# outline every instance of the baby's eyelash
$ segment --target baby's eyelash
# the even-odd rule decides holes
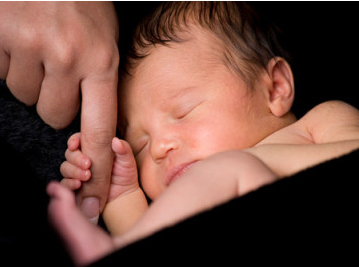
[[[193,109],[189,110],[187,112],[187,110],[183,112],[178,112],[180,113],[176,114],[175,118],[178,119],[182,119],[188,115],[192,110]]]
[[[180,108],[175,112],[175,116],[173,116],[177,119],[182,119],[184,118],[200,105],[203,101],[202,101],[198,103],[197,103],[194,105],[184,106],[184,108]]]

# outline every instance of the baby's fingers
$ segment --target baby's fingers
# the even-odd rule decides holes
[[[67,178],[72,179],[83,181],[87,181],[90,179],[91,175],[91,173],[89,169],[85,170],[82,169],[77,166],[72,164],[67,161],[66,161],[62,163],[60,167],[60,171],[63,177]]]
[[[65,153],[65,157],[67,160],[67,161],[76,166],[84,170],[86,170],[90,168],[91,164],[91,160],[86,156],[79,150],[71,151],[73,150],[67,149]]]
[[[69,150],[73,151],[80,148],[80,143],[81,133],[76,133],[74,134],[69,138],[67,143],[68,147]]]
[[[114,137],[112,141],[112,150],[115,152],[116,156],[120,157],[124,160],[133,162],[134,160],[134,156],[131,148],[128,142],[127,142],[116,137]]]
[[[113,174],[117,176],[125,177],[128,179],[133,179],[137,182],[137,170],[136,163],[132,150],[130,146],[126,141],[118,139],[116,136],[112,141],[112,148],[115,153],[115,158],[113,168]]]
[[[80,180],[68,178],[65,178],[61,180],[61,184],[65,186],[71,190],[73,191],[79,189],[81,187],[81,183],[82,183]]]

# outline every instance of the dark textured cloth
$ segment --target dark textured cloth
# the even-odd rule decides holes
[[[47,210],[48,198],[45,192],[45,182],[41,180],[30,166],[22,155],[0,138],[1,157],[0,164],[1,176],[0,195],[0,252],[2,264],[12,266],[26,266],[31,263],[35,264],[39,263],[39,266],[70,266],[71,262],[54,232],[48,224],[47,215]]]
[[[38,177],[43,181],[60,180],[61,176],[59,169],[61,163],[65,160],[64,153],[67,147],[67,140],[70,135],[79,130],[79,123],[77,119],[68,129],[59,131],[55,130],[43,122],[36,112],[35,107],[28,107],[16,100],[9,91],[4,81],[0,81],[0,138],[7,142],[13,149],[21,154],[23,158],[30,166]]]
[[[79,124],[77,119],[67,130],[57,131],[45,124],[37,114],[34,107],[28,107],[16,100],[10,93],[4,81],[0,81],[0,149],[1,153],[0,168],[0,203],[1,207],[0,224],[0,254],[3,262],[21,266],[25,263],[39,263],[45,266],[51,262],[51,266],[67,266],[72,264],[48,222],[47,217],[47,208],[48,198],[45,192],[45,187],[49,180],[61,180],[60,165],[65,159],[64,155],[67,145],[67,138],[79,129]]]

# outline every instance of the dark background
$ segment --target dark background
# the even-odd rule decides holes
[[[296,90],[296,98],[293,109],[299,117],[315,105],[326,100],[341,99],[359,108],[358,79],[358,62],[359,58],[358,49],[358,3],[338,2],[277,2],[275,3],[253,3],[274,20],[283,32],[282,36],[284,45],[291,55],[290,61],[294,75]]]

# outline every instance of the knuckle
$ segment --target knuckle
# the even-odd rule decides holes
[[[76,58],[76,50],[74,46],[70,43],[64,42],[60,44],[59,44],[54,54],[56,63],[57,66],[63,70],[67,70],[68,71],[72,69],[74,67]]]
[[[118,46],[106,45],[108,44],[103,44],[98,47],[96,55],[96,67],[99,72],[107,72],[113,70],[117,70],[119,63],[119,53],[117,47]]]
[[[42,109],[40,105],[37,105],[36,108],[37,108],[37,112],[42,120],[47,124],[53,128],[57,130],[61,130],[67,127],[72,121],[72,117],[66,116],[59,116],[60,112],[59,110],[55,109],[50,109],[43,108]]]
[[[69,126],[76,116],[78,111],[78,107],[71,106],[71,101],[63,98],[61,99],[54,96],[55,94],[50,95],[40,94],[36,107],[37,112],[43,121],[49,125],[53,128],[58,130],[63,129]]]
[[[35,51],[40,51],[42,47],[41,42],[42,38],[41,37],[41,32],[37,29],[34,27],[23,27],[19,32],[18,39],[19,37],[19,41],[17,44],[22,49],[30,51],[33,53],[37,52]]]

